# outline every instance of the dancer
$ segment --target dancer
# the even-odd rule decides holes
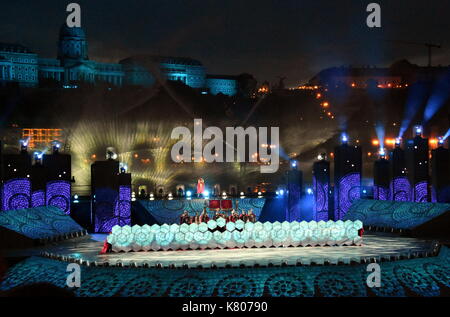
[[[197,196],[200,197],[200,195],[203,195],[205,188],[205,183],[203,179],[203,178],[200,177],[197,182]]]
[[[190,225],[191,221],[189,214],[187,210],[186,209],[180,217],[180,225],[185,223]]]
[[[202,222],[207,223],[209,220],[209,218],[206,208],[204,207],[199,219],[201,223]]]
[[[241,213],[241,215],[239,215],[239,219],[245,222],[249,221],[248,220],[248,215],[247,215],[245,210],[243,209]]]
[[[248,212],[248,217],[247,215],[248,221],[249,221],[253,223],[257,222],[256,221],[256,216],[253,212],[253,209],[250,209]]]

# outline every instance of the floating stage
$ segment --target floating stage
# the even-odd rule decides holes
[[[69,290],[79,297],[117,296],[228,297],[291,296],[349,296],[353,297],[378,296],[449,296],[450,248],[438,246],[434,242],[379,233],[365,235],[363,246],[271,248],[137,252],[99,254],[105,235],[85,236],[26,251],[26,255],[41,254],[45,256],[32,256],[12,267],[0,285],[0,291],[6,291],[19,286],[42,282],[49,283]],[[68,289],[66,285],[68,262],[81,263],[81,288]],[[381,288],[369,288],[366,283],[368,263],[377,262],[380,266],[382,274]]]
[[[442,212],[436,212],[426,204],[416,204],[413,209],[408,205],[366,201],[360,201],[349,213],[348,218],[366,221],[369,226],[380,227],[395,231],[402,229],[402,233],[373,232],[366,230],[359,245],[276,247],[253,247],[176,250],[113,252],[101,254],[107,234],[95,234],[80,236],[68,234],[74,230],[52,226],[58,229],[52,236],[59,236],[64,232],[67,240],[47,239],[47,244],[5,251],[4,256],[23,260],[10,267],[0,284],[0,292],[35,283],[49,283],[73,292],[77,296],[151,296],[196,297],[217,296],[221,297],[298,296],[340,296],[353,297],[376,296],[450,296],[450,249],[436,240],[411,237],[411,233],[434,221],[446,223],[449,215],[448,206],[442,206]],[[73,289],[66,286],[68,263],[79,263],[81,268],[81,287]],[[381,271],[381,287],[369,288],[367,284],[369,262],[379,264]],[[25,223],[34,228],[40,228],[41,218],[27,217]],[[51,219],[63,218],[64,223],[70,223],[68,215],[51,213]],[[25,235],[23,230],[15,229],[16,234]],[[382,221],[371,221],[378,215]],[[19,222],[20,218],[8,222]],[[392,215],[388,219],[383,215]]]

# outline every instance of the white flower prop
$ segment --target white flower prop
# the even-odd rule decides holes
[[[220,217],[216,220],[216,222],[218,227],[222,228],[225,227],[226,223],[226,220],[224,218]]]
[[[282,225],[279,223],[274,223],[271,232],[271,236],[273,245],[277,247],[282,246],[289,246],[287,245],[288,243],[287,239],[289,236],[289,231],[284,230]]]
[[[293,246],[297,246],[301,245],[302,242],[306,240],[307,236],[306,233],[306,229],[298,224],[297,226],[292,227],[290,232],[292,244]]]
[[[359,230],[363,228],[363,223],[359,221],[343,221],[295,222],[254,223],[239,221],[227,223],[221,218],[216,221],[212,220],[207,223],[195,224],[170,225],[134,226],[114,226],[110,235],[106,239],[112,246],[114,252],[126,251],[156,250],[201,249],[212,248],[259,247],[304,246],[331,245],[361,245],[362,239],[359,235]]]
[[[235,230],[235,226],[236,227],[234,222],[228,222],[226,225],[226,230],[230,232],[233,232]]]
[[[150,250],[154,237],[154,235],[151,231],[150,226],[146,225],[145,225],[141,227],[136,225],[132,227],[132,231],[134,235],[133,251],[138,251],[142,250],[146,251]]]
[[[193,223],[189,225],[189,231],[192,233],[194,233],[198,231],[198,224],[194,223]]]
[[[189,245],[193,238],[193,234],[189,231],[189,225],[185,223],[179,226],[179,231],[175,233],[174,237],[175,241],[174,242],[179,249],[185,250],[189,248]]]
[[[245,225],[245,230],[250,232],[254,230],[253,229],[255,225],[254,223],[250,222],[246,222]]]
[[[244,231],[239,231],[235,230],[233,233],[233,238],[235,242],[237,247],[243,247],[248,240],[250,236],[250,234],[248,231],[242,230]]]
[[[170,227],[170,231],[175,234],[175,233],[179,232],[179,227],[181,227],[177,224],[172,224]]]
[[[266,243],[269,243],[269,241],[270,231],[266,231],[263,225],[260,229],[260,226],[255,225],[254,229],[252,233],[252,239],[254,240],[255,244],[256,247],[267,246]],[[271,245],[271,240],[270,242]]]
[[[125,226],[120,228],[122,229],[120,231],[116,229],[115,236],[115,243],[114,245],[117,251],[123,251],[127,252],[132,250],[131,244],[132,245],[134,238],[134,236],[130,226]]]
[[[114,234],[121,232],[122,227],[118,226],[120,225],[116,225],[112,227],[111,233]]]
[[[152,225],[150,228],[151,232],[155,234],[160,230],[160,226],[156,224]]]
[[[213,239],[217,247],[222,249],[226,246],[226,242],[223,237],[222,233],[219,231],[215,231],[213,234]]]
[[[158,232],[155,237],[156,242],[164,249],[166,249],[167,246],[168,248],[170,244],[174,239],[174,234],[170,231],[170,227],[168,226],[164,226],[163,224]]]
[[[185,223],[184,222],[181,226],[180,224],[179,231],[179,232],[184,233],[190,232],[189,231],[189,225]]]
[[[209,229],[212,230],[216,229],[217,227],[217,222],[214,220],[209,220],[207,224]]]
[[[206,247],[212,237],[212,233],[208,231],[204,232],[199,231],[195,233],[194,234],[194,241],[198,244]]]
[[[240,230],[244,229],[245,225],[245,222],[241,220],[237,220],[235,224],[235,228],[238,230]]]
[[[270,232],[272,230],[273,224],[270,222],[266,222],[264,223],[263,224],[264,230],[267,230],[265,231]]]
[[[199,223],[198,230],[198,231],[203,233],[208,231],[208,225],[205,223],[201,223],[200,225]]]

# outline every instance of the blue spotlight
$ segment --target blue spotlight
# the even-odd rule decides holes
[[[284,191],[282,188],[279,192],[280,195],[284,195]]]
[[[444,141],[445,140],[450,136],[450,128],[443,137]]]
[[[442,137],[438,137],[438,143],[440,146],[444,145],[445,140],[444,137],[440,136]]]
[[[209,196],[209,192],[210,191],[206,190],[203,192],[203,196],[206,198],[210,197]]]
[[[186,193],[187,198],[188,197],[191,197],[192,196],[192,192],[188,190]]]
[[[376,128],[375,127],[376,131],[377,137],[381,146],[382,145],[385,143],[385,129],[382,123],[378,122],[380,123],[377,123]]]
[[[409,90],[409,94],[406,105],[404,111],[404,117],[402,121],[398,137],[403,137],[405,132],[409,127],[413,118],[414,118],[418,111],[421,107],[423,103],[426,99],[428,95],[428,88],[426,84],[420,83],[415,83]]]
[[[313,190],[311,188],[307,188],[307,194],[312,195],[313,194]]]
[[[343,144],[347,144],[349,140],[348,135],[346,133],[342,133],[341,138],[342,145]]]
[[[380,148],[378,153],[380,158],[385,158],[386,156],[386,152],[384,148]]]
[[[424,110],[423,117],[423,123],[425,124],[434,117],[450,97],[450,75],[448,74],[438,79],[433,88],[433,92],[426,105]]]
[[[296,168],[297,166],[297,161],[291,161],[291,166],[292,168]]]
[[[395,144],[398,148],[400,146],[402,142],[402,138],[401,137],[397,137],[395,140]]]

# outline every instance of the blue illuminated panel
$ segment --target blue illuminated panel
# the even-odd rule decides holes
[[[27,178],[13,179],[8,181],[4,183],[2,193],[2,210],[13,210],[29,208],[31,204],[31,181]]]

